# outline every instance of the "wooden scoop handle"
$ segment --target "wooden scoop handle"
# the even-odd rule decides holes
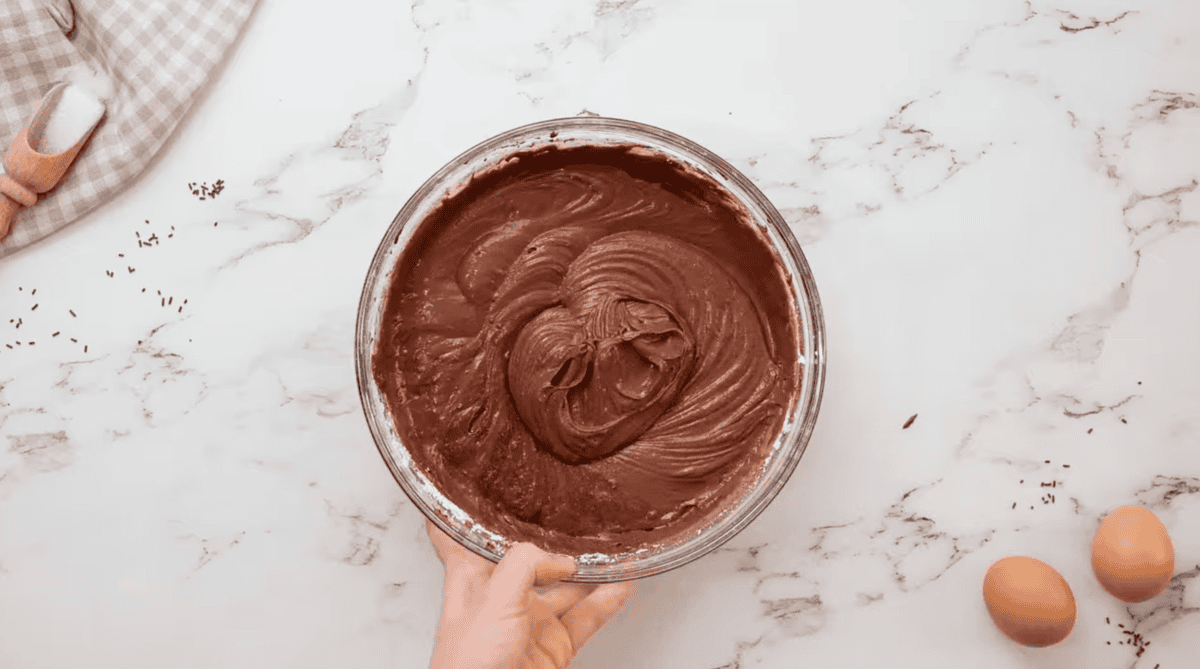
[[[0,241],[4,240],[10,232],[22,205],[11,199],[6,196],[0,195]]]

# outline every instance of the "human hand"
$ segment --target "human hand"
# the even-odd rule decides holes
[[[443,610],[430,669],[565,669],[584,644],[617,614],[636,588],[632,582],[593,585],[556,582],[574,572],[575,564],[571,557],[552,555],[529,543],[514,544],[497,566],[472,553],[427,521],[427,533],[445,569]]]

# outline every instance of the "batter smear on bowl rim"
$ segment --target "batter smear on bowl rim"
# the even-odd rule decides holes
[[[621,552],[674,538],[720,514],[722,502],[753,485],[793,403],[800,378],[793,297],[781,261],[743,207],[712,179],[663,156],[635,146],[548,146],[518,152],[450,194],[421,222],[393,270],[372,370],[403,442],[427,477],[477,522],[502,535],[564,553]]]

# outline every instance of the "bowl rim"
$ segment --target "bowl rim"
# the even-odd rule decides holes
[[[597,554],[577,556],[578,572],[566,581],[600,583],[641,578],[670,571],[703,557],[741,532],[776,498],[791,476],[807,448],[816,423],[823,395],[826,360],[823,310],[812,271],[789,225],[768,198],[743,174],[719,156],[691,140],[653,125],[617,118],[591,115],[550,119],[519,126],[483,140],[445,163],[408,198],[384,233],[370,263],[359,300],[355,330],[355,371],[361,406],[377,449],[403,492],[428,520],[470,551],[494,563],[501,559],[511,541],[488,531],[464,513],[466,520],[492,537],[481,542],[444,519],[445,509],[435,510],[397,462],[387,435],[395,423],[385,402],[382,414],[371,411],[371,399],[383,396],[373,378],[376,328],[370,328],[372,317],[381,317],[393,269],[386,265],[407,232],[409,237],[425,218],[414,214],[437,192],[443,194],[466,182],[464,178],[448,184],[446,178],[499,148],[510,147],[506,154],[549,144],[571,142],[564,132],[612,132],[621,143],[629,143],[630,135],[647,141],[646,148],[674,160],[678,160],[712,178],[755,215],[755,210],[765,218],[765,230],[785,267],[795,303],[800,388],[773,448],[786,450],[784,459],[768,456],[759,479],[767,481],[744,494],[730,514],[717,514],[691,541],[679,542],[664,560],[649,563],[617,562]],[[483,170],[505,159],[501,153],[495,162],[479,166]],[[791,258],[785,258],[775,241],[782,244]],[[380,295],[378,313],[371,310]],[[405,448],[396,434],[396,447]],[[466,179],[480,171],[467,172]],[[427,479],[422,483],[436,489]],[[414,467],[415,475],[426,478]],[[776,473],[768,478],[768,468]]]

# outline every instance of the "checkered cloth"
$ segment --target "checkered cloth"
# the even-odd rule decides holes
[[[21,211],[9,237],[0,244],[0,258],[63,228],[118,193],[141,172],[171,134],[245,24],[257,0],[0,0],[0,159],[29,120],[45,93],[69,72],[89,68],[112,81],[113,97],[106,101],[107,114],[66,179],[35,206]]]

